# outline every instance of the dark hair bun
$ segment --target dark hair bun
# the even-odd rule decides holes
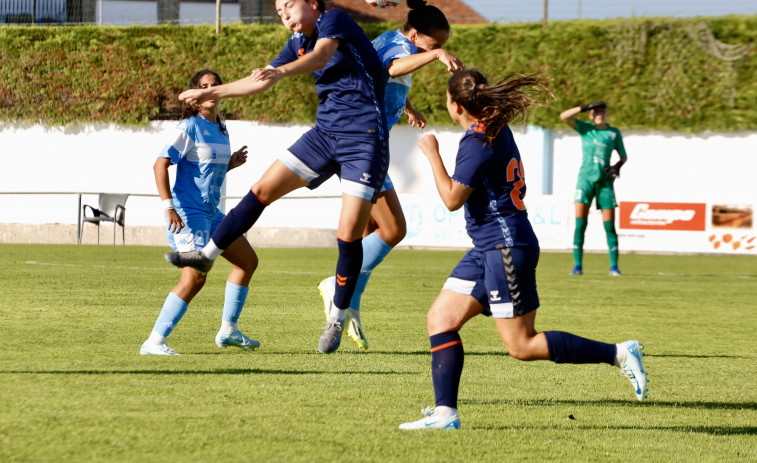
[[[420,9],[425,7],[426,5],[426,0],[407,0],[407,4],[410,9]]]

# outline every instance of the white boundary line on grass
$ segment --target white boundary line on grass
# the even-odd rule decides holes
[[[176,271],[177,268],[169,266],[159,268],[147,267],[123,266],[92,265],[91,268],[112,269],[146,270],[167,271]],[[32,261],[25,261],[24,263],[28,265],[55,266],[79,268],[84,268],[85,264],[70,264]],[[306,275],[313,274],[320,274],[323,272],[309,271],[299,271],[277,270],[266,270],[267,273],[288,274]]]

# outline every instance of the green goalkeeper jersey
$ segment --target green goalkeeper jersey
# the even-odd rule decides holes
[[[616,128],[608,125],[603,129],[597,129],[593,123],[580,120],[576,120],[576,125],[575,130],[581,135],[583,156],[581,166],[579,172],[579,178],[595,182],[607,177],[603,169],[609,166],[613,150],[616,150],[622,159],[626,159],[627,155],[623,144],[621,132]]]

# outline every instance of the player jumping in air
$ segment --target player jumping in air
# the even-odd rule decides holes
[[[267,67],[253,70],[251,76],[229,84],[184,92],[178,98],[191,104],[199,104],[210,99],[248,96],[263,92],[285,77],[307,73],[313,74],[319,102],[315,127],[307,132],[273,163],[236,207],[231,210],[201,252],[183,253],[168,253],[167,259],[179,267],[191,266],[202,272],[209,271],[216,257],[253,226],[266,207],[289,192],[301,187],[316,188],[334,174],[341,175],[342,205],[337,232],[338,256],[335,279],[337,283],[333,298],[333,309],[318,344],[318,350],[323,353],[334,352],[339,346],[350,300],[354,292],[363,259],[362,237],[373,205],[383,184],[389,161],[386,119],[383,107],[385,85],[377,53],[361,28],[345,13],[337,9],[326,10],[322,0],[275,0],[276,11],[283,23],[293,34],[278,56]]]
[[[520,360],[551,360],[557,363],[605,363],[617,366],[631,381],[639,402],[647,396],[647,377],[642,362],[642,346],[637,341],[609,344],[584,338],[562,331],[537,332],[535,328],[536,311],[539,306],[535,275],[540,252],[538,242],[527,216],[524,198],[526,191],[522,161],[508,124],[518,116],[527,116],[529,106],[540,103],[539,95],[551,95],[544,78],[534,74],[512,76],[490,85],[484,76],[474,69],[454,74],[447,84],[447,108],[452,120],[465,130],[458,149],[454,174],[450,177],[440,157],[438,141],[433,135],[424,136],[418,144],[430,163],[439,195],[447,208],[452,211],[464,206],[467,231],[474,245],[453,270],[428,312],[427,327],[431,345],[432,377],[437,406],[425,409],[423,419],[401,424],[400,429],[458,429],[460,425],[457,409],[458,389],[463,366],[464,351],[459,331],[468,320],[479,314],[491,315],[510,356]]]
[[[426,121],[423,115],[413,107],[408,98],[411,85],[412,73],[424,66],[438,60],[452,73],[463,68],[461,61],[442,48],[450,37],[450,26],[444,14],[438,8],[426,4],[425,0],[407,0],[410,10],[402,30],[387,31],[372,41],[381,61],[384,79],[387,83],[384,103],[389,131],[403,115],[407,113],[410,126],[424,128]],[[404,237],[406,233],[406,223],[398,197],[391,180],[387,176],[376,203],[372,210],[368,226],[363,237],[363,260],[357,285],[347,312],[348,335],[363,349],[369,348],[362,326],[360,315],[361,298],[372,272]],[[319,289],[328,319],[336,283],[334,277],[328,277],[319,284]]]

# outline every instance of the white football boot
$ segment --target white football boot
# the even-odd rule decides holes
[[[455,413],[450,416],[445,416],[441,414],[439,409],[435,407],[427,407],[422,410],[424,418],[416,421],[404,423],[399,425],[399,429],[407,430],[430,429],[460,429],[461,425],[458,415]]]
[[[241,348],[243,350],[252,350],[256,349],[260,346],[260,342],[250,338],[237,329],[231,334],[223,334],[219,331],[215,339],[216,345],[221,348],[232,346]]]
[[[647,396],[648,391],[647,382],[648,384],[647,374],[642,363],[643,351],[643,346],[637,340],[630,340],[616,345],[618,350],[618,365],[622,374],[628,378],[634,387],[636,396],[638,401],[643,401]]]
[[[165,342],[159,343],[155,343],[147,341],[143,343],[140,349],[140,355],[181,355],[170,348]]]

